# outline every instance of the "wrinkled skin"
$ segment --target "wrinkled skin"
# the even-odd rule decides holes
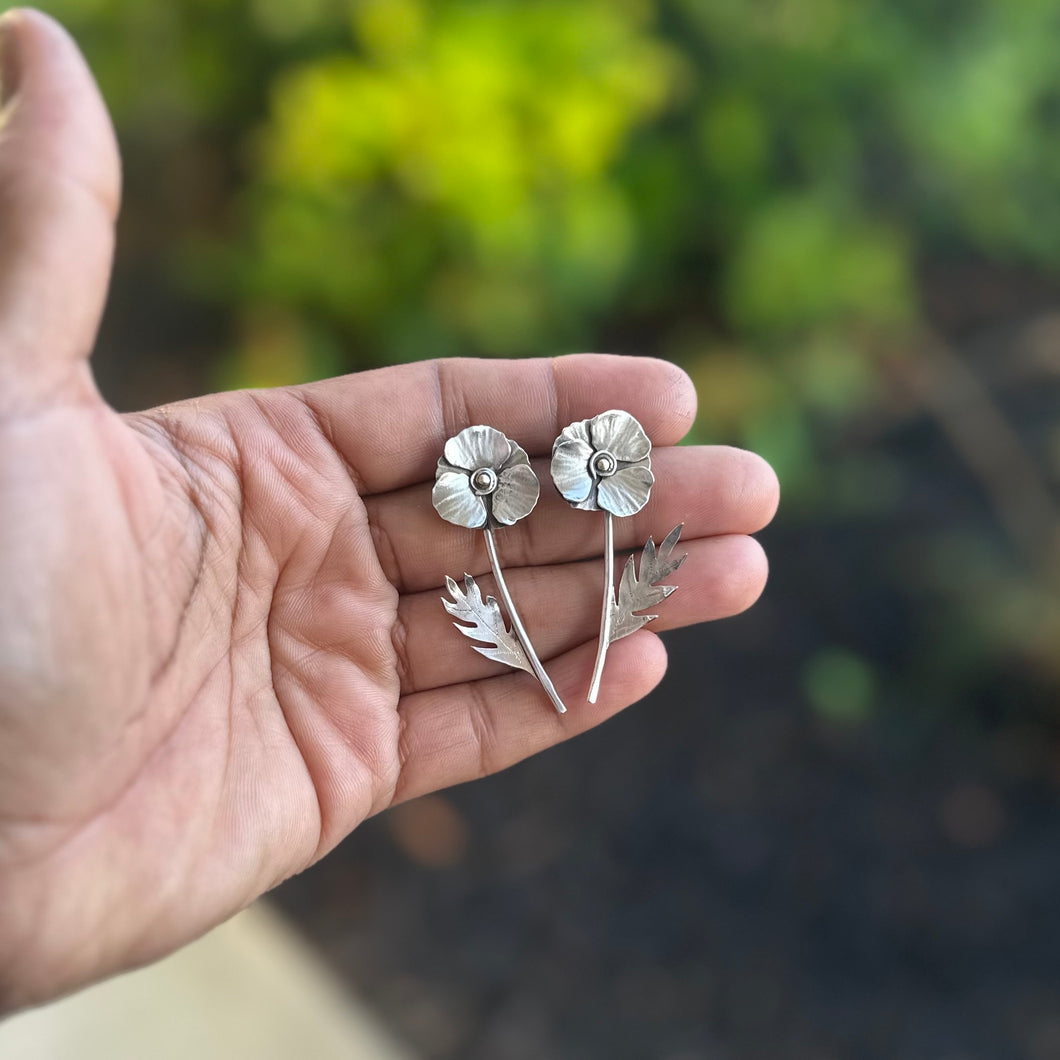
[[[0,891],[0,1010],[31,1004],[172,951],[324,855],[363,819],[401,800],[490,773],[593,726],[646,694],[664,675],[665,650],[646,630],[614,646],[600,703],[585,704],[599,601],[599,528],[546,487],[535,514],[499,536],[511,588],[537,646],[570,710],[559,718],[533,679],[480,658],[452,628],[437,598],[445,574],[488,571],[480,534],[441,522],[429,501],[435,465],[447,437],[471,423],[491,423],[526,447],[544,484],[552,442],[563,425],[608,408],[628,408],[652,436],[657,485],[645,511],[622,522],[620,546],[632,547],[685,519],[689,559],[658,628],[737,613],[759,595],[767,573],[763,553],[749,535],[769,521],[778,499],[775,477],[758,457],[726,448],[672,448],[692,423],[696,396],[685,374],[661,361],[591,356],[503,363],[456,361],[418,364],[273,391],[222,394],[129,416],[115,414],[95,390],[88,360],[106,293],[119,193],[119,163],[109,119],[77,49],[61,29],[43,16],[22,11],[5,26],[4,106],[0,139]]]

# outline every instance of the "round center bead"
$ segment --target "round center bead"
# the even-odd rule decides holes
[[[496,489],[498,484],[497,473],[491,468],[485,467],[477,469],[473,472],[470,479],[472,488],[477,495],[487,495],[492,494]]]
[[[608,477],[614,474],[617,469],[617,462],[614,456],[610,453],[606,451],[602,451],[595,454],[592,461],[593,469],[600,478]]]

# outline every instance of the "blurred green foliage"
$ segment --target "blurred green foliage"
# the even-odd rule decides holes
[[[188,271],[253,315],[289,316],[288,340],[314,335],[362,365],[449,353],[526,354],[590,346],[604,332],[625,330],[697,369],[705,382],[731,377],[734,352],[741,362],[738,391],[706,385],[708,408],[726,431],[788,423],[792,388],[811,406],[845,409],[867,390],[866,331],[886,334],[917,319],[915,268],[925,244],[945,242],[1053,267],[1060,263],[1060,205],[1050,180],[1060,172],[1060,88],[1053,47],[1060,20],[1053,0],[994,3],[894,0],[416,0],[54,0],[48,5],[84,39],[126,136],[160,136],[160,124],[224,136],[239,204],[222,241],[209,227],[198,233]],[[242,366],[248,382],[255,378],[252,356]]]
[[[1060,268],[1060,78],[1056,61],[1060,10],[1054,0],[263,0],[53,0],[44,6],[64,19],[84,44],[114,111],[128,158],[156,179],[155,214],[170,214],[180,248],[174,267],[187,292],[229,308],[234,340],[214,379],[220,385],[266,385],[377,364],[450,354],[522,355],[605,347],[657,353],[685,364],[700,386],[700,439],[736,441],[760,450],[778,466],[789,503],[866,515],[889,506],[901,489],[902,470],[881,456],[823,459],[818,435],[888,401],[888,385],[923,330],[919,277],[932,259],[974,256],[1054,273]],[[866,682],[854,656],[829,655],[808,670],[808,698],[832,715]],[[1003,560],[981,558],[980,567],[1016,589],[1004,640],[1015,640],[1057,610]],[[989,627],[985,602],[970,623],[974,631]]]
[[[804,691],[810,704],[821,718],[838,725],[856,725],[867,720],[872,714],[875,691],[875,677],[871,667],[862,657],[845,649],[832,646],[817,651],[806,664],[803,674]]]

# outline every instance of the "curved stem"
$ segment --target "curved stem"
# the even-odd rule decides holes
[[[598,695],[607,653],[611,638],[611,622],[614,597],[614,548],[613,515],[605,510],[605,586],[597,657],[587,701],[595,704]]]
[[[550,698],[558,713],[562,714],[566,712],[566,708],[537,655],[516,610],[501,569],[492,528],[488,526],[484,528],[487,551],[498,590],[512,623],[515,633],[527,656],[535,675]]]

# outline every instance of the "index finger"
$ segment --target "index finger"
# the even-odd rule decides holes
[[[379,369],[292,388],[292,392],[305,402],[348,465],[362,495],[386,492],[432,478],[446,440],[467,426],[485,424],[495,427],[532,454],[548,454],[558,433],[570,423],[612,408],[626,409],[639,420],[655,445],[673,445],[687,433],[696,415],[695,388],[684,371],[669,362],[651,358],[584,353],[548,359],[506,360],[447,359]]]

